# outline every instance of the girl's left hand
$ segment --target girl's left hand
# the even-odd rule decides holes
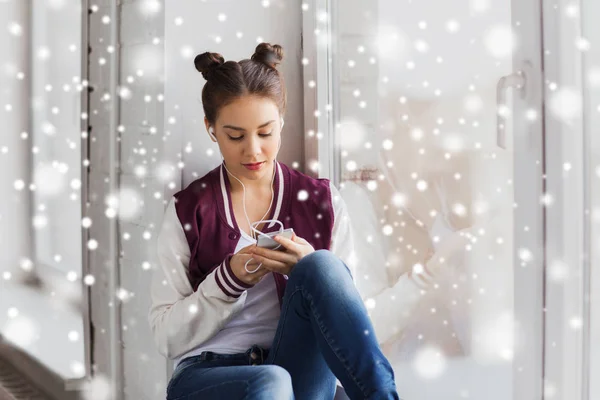
[[[309,242],[293,233],[292,238],[288,239],[277,235],[273,239],[284,247],[286,251],[272,250],[255,246],[250,252],[254,260],[263,265],[266,269],[286,275],[290,274],[296,264],[305,256],[314,252],[315,250]]]

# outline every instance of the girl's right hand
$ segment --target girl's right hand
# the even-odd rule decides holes
[[[262,267],[253,273],[248,273],[245,268],[245,265],[248,260],[252,260],[247,264],[247,269],[251,271],[255,270],[260,263],[252,259],[252,254],[249,254],[252,249],[256,247],[256,245],[251,245],[241,249],[238,253],[237,253],[232,256],[230,263],[231,268],[236,277],[243,282],[249,285],[255,285],[261,281],[264,276],[270,272],[267,268]]]

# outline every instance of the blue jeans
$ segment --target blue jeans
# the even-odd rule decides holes
[[[179,363],[167,388],[167,400],[218,399],[270,399],[277,400],[298,399],[302,400],[333,399],[336,388],[336,376],[340,381],[350,399],[399,399],[396,389],[393,369],[379,347],[373,327],[361,298],[353,283],[349,269],[340,259],[328,250],[319,250],[301,259],[291,273],[285,290],[279,324],[271,347],[267,349],[254,345],[244,353],[228,355],[207,352],[184,359]]]

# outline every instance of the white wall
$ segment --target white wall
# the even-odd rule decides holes
[[[283,132],[283,144],[277,160],[290,165],[296,160],[303,169],[303,113],[301,49],[301,1],[271,1],[269,7],[265,8],[258,2],[232,1],[213,1],[201,2],[189,0],[177,0],[167,3],[165,24],[166,46],[165,131],[170,132],[169,143],[174,152],[182,152],[185,165],[183,172],[183,182],[185,186],[221,163],[218,146],[210,140],[203,121],[204,115],[201,102],[201,90],[206,80],[194,69],[193,60],[196,55],[207,51],[219,53],[227,60],[238,60],[250,58],[258,44],[258,39],[274,44],[280,44],[284,50],[284,59],[279,68],[285,77],[288,93],[288,108],[285,116],[286,126]],[[174,24],[175,18],[183,18],[183,25]],[[218,14],[224,14],[227,19],[223,22],[219,21]],[[171,152],[172,160],[180,160]],[[212,155],[207,155],[208,148],[213,151]],[[168,121],[172,118],[176,119],[174,123]],[[242,35],[239,39],[238,32]]]

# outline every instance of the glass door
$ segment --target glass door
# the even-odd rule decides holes
[[[316,1],[304,3],[304,35],[306,155],[307,171],[334,180],[349,208],[355,233],[357,284],[373,321],[379,341],[395,370],[401,398],[454,399],[524,399],[542,398],[544,253],[543,248],[543,173],[542,142],[541,11],[535,2],[476,0],[451,1],[440,0]]]

